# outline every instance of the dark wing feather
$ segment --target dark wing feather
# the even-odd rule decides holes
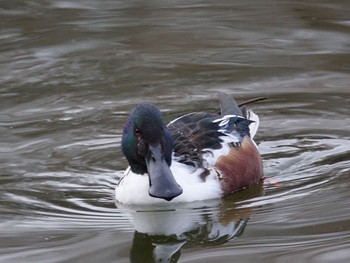
[[[203,162],[202,154],[204,153],[204,149],[221,149],[223,140],[219,137],[225,134],[233,134],[238,136],[239,140],[243,140],[243,136],[249,136],[249,126],[251,121],[246,119],[247,113],[245,105],[265,98],[259,98],[247,101],[240,104],[237,104],[235,100],[226,94],[219,93],[220,106],[221,114],[213,113],[207,113],[203,112],[187,114],[175,120],[168,125],[168,128],[173,138],[174,144],[174,154],[178,161],[196,167],[202,166]],[[226,115],[237,115],[228,118],[230,119],[222,125],[220,121],[215,121],[225,116]],[[239,142],[232,142],[232,147],[239,145]]]
[[[202,157],[203,149],[207,148],[216,149],[220,149],[222,140],[220,138],[223,134],[218,131],[218,124],[212,121],[220,116],[214,113],[200,113],[192,113],[179,118],[169,124],[168,128],[173,138],[174,146],[174,154],[178,161],[195,167],[199,167],[202,166],[203,161]]]
[[[234,115],[243,116],[243,114],[240,108],[240,107],[235,100],[231,97],[224,93],[218,93],[218,97],[220,101],[220,108],[221,116],[230,115]]]

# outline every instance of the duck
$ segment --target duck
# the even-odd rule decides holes
[[[225,93],[219,93],[218,97],[220,108],[220,112],[194,112],[183,115],[165,124],[160,110],[152,104],[144,103],[138,105],[131,111],[124,127],[121,142],[121,149],[129,165],[117,183],[115,191],[115,198],[118,203],[126,205],[144,205],[178,203],[182,203],[222,198],[238,191],[259,183],[263,180],[263,162],[257,146],[253,139],[259,127],[259,116],[246,107],[249,104],[266,98],[264,97],[255,98],[238,104],[235,99]]]

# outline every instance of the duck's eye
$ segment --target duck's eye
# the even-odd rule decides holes
[[[141,133],[139,129],[135,128],[134,132],[135,136],[140,136]]]

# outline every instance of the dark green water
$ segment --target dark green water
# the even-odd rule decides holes
[[[44,263],[59,262],[267,262],[350,262],[350,18],[348,1],[148,1],[85,0],[67,1],[52,0],[22,1],[2,0],[0,7],[0,263],[40,262]],[[114,201],[114,186],[127,164],[120,151],[121,132],[129,110],[139,102],[151,102],[161,108],[167,121],[183,113],[202,110],[217,111],[216,91],[226,92],[240,100],[267,95],[268,100],[255,104],[253,109],[260,115],[261,125],[256,140],[264,159],[265,173],[268,178],[262,186],[249,189],[221,200],[171,207],[166,211],[139,210],[117,207]]]

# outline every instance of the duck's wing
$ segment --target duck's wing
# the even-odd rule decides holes
[[[227,147],[227,143],[231,147],[238,147],[245,136],[255,135],[258,127],[258,116],[252,112],[245,109],[245,105],[238,105],[234,99],[225,94],[219,94],[221,113],[204,113],[206,112],[191,113],[178,118],[168,124],[168,128],[173,137],[174,145],[174,158],[179,162],[196,167],[203,167],[203,154],[216,150],[220,150],[223,146]]]
[[[218,97],[220,102],[220,114],[221,116],[230,115],[244,116],[242,110],[235,100],[231,97],[224,93],[218,93]]]
[[[173,137],[174,147],[174,156],[177,161],[182,163],[196,167],[201,167],[203,162],[202,153],[203,155],[203,149],[209,148],[214,149],[220,149],[222,140],[219,138],[222,134],[218,129],[218,124],[212,121],[219,117],[219,115],[214,113],[208,113],[200,112],[198,113],[191,113],[178,118],[168,124],[168,128]]]
[[[173,137],[174,145],[174,158],[179,162],[196,167],[203,167],[203,154],[223,148],[224,144],[228,144],[232,147],[238,147],[245,136],[250,136],[250,130],[249,125],[253,122],[240,116],[232,115],[219,116],[218,114],[208,113],[191,113],[177,119],[169,124],[168,128]]]

